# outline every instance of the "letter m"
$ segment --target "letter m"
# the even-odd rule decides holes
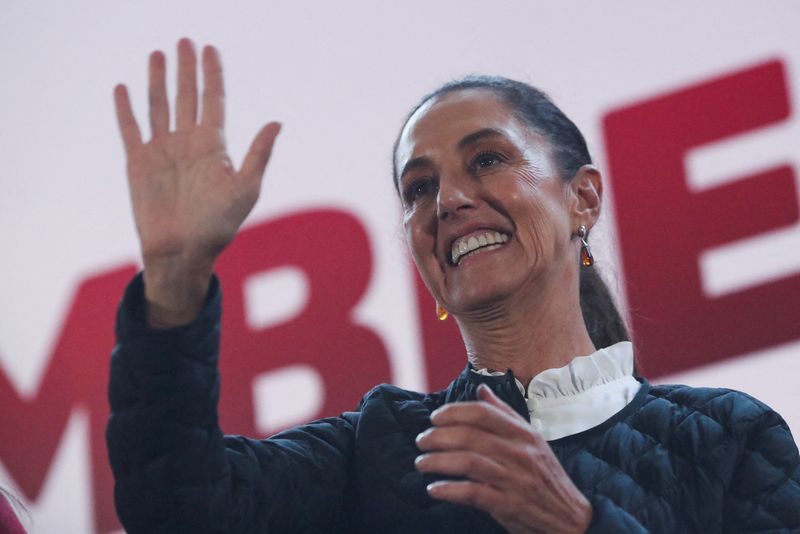
[[[19,394],[4,371],[0,369],[0,426],[0,460],[21,490],[26,500],[36,501],[39,497],[73,410],[81,409],[89,414],[91,467],[95,530],[102,533],[118,530],[120,526],[114,510],[113,497],[113,480],[106,453],[104,431],[108,415],[106,393],[109,353],[114,343],[114,319],[118,297],[136,270],[134,266],[127,266],[86,280],[80,285],[49,359],[39,387],[34,396],[28,398]]]

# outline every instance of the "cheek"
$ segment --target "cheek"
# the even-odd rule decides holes
[[[433,251],[435,244],[434,239],[428,234],[424,232],[406,233],[407,244],[412,256],[416,270],[429,292],[439,302],[443,302],[442,293],[446,284],[444,280],[444,274],[441,266]]]
[[[517,230],[520,242],[531,257],[532,261],[536,262],[544,258],[552,255],[553,249],[554,237],[550,220],[546,213],[541,210],[542,206],[534,206],[528,208],[523,216],[518,219],[518,226]]]
[[[412,217],[406,222],[405,229],[405,233],[406,243],[411,253],[418,270],[424,279],[429,279],[434,272],[440,270],[438,266],[438,261],[435,254],[435,239],[434,235],[430,230],[427,225],[420,224],[416,217]]]
[[[561,235],[564,231],[566,208],[560,185],[551,177],[543,177],[534,170],[526,169],[517,173],[516,190],[508,194],[515,213],[511,213],[513,219],[516,223],[519,239],[526,249],[531,251],[534,261],[539,258],[549,257],[556,253],[561,246]]]

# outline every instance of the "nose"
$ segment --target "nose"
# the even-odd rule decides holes
[[[455,216],[462,212],[477,208],[479,187],[475,180],[470,177],[458,173],[445,176],[440,176],[439,183],[439,188],[437,196],[437,217],[442,221]]]

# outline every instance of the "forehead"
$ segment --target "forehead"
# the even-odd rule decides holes
[[[409,159],[440,150],[452,149],[466,135],[488,128],[498,130],[513,142],[524,143],[531,132],[522,122],[518,120],[510,107],[498,96],[486,89],[469,89],[449,93],[429,100],[414,113],[405,126],[400,136],[396,158],[399,170]]]

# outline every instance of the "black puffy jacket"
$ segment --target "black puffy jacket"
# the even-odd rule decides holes
[[[475,389],[483,381],[527,419],[527,408],[511,374],[492,378],[465,371],[446,390],[425,395],[382,384],[366,394],[356,411],[295,428],[263,441],[222,435],[217,420],[220,294],[214,281],[207,304],[198,319],[185,327],[164,331],[150,330],[144,319],[142,281],[138,276],[127,289],[118,317],[118,343],[112,356],[110,394],[112,413],[106,434],[115,482],[116,511],[130,533],[223,532],[406,532],[504,532],[489,515],[468,507],[435,501],[427,496],[425,486],[433,479],[414,470],[415,436],[429,426],[429,414],[444,403],[475,399]],[[593,505],[592,532],[800,532],[800,458],[788,428],[778,414],[746,394],[729,390],[643,385],[633,401],[618,414],[595,428],[549,443],[568,474]]]

